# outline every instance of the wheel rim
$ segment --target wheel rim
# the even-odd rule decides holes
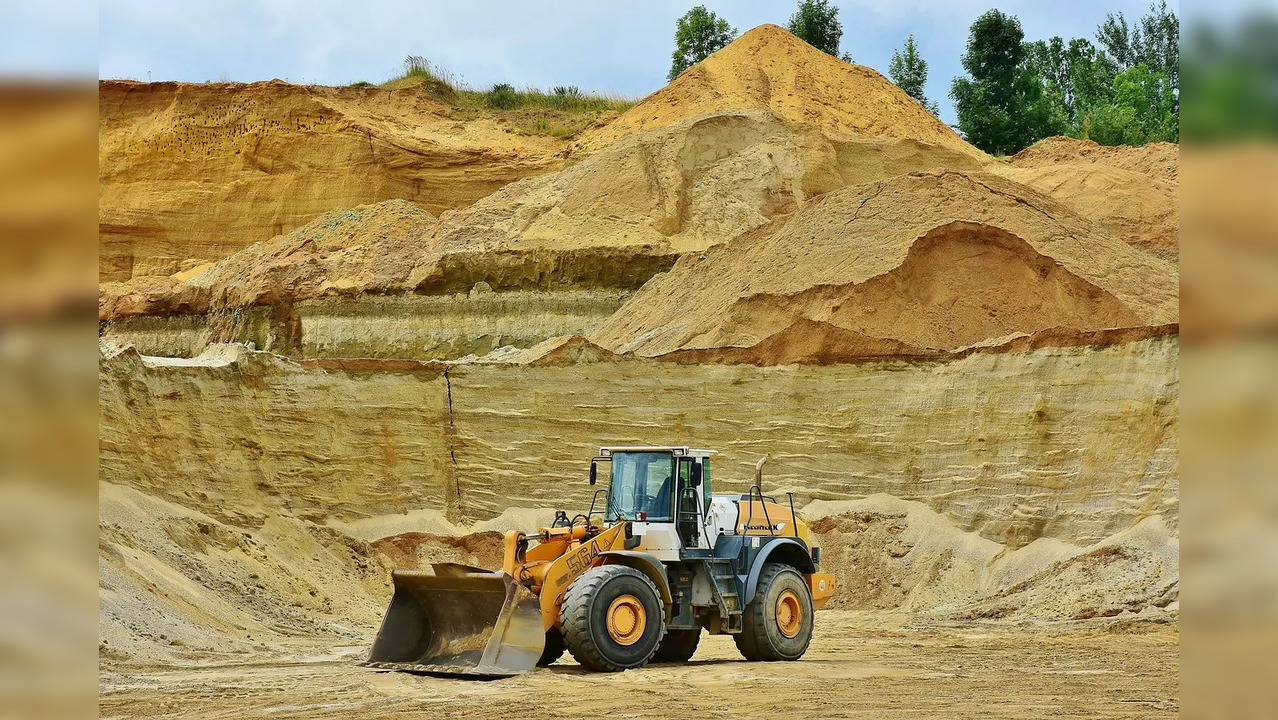
[[[625,594],[614,599],[609,607],[607,615],[607,630],[612,640],[623,646],[628,646],[636,643],[643,634],[646,627],[646,612],[641,601],[635,595]]]
[[[797,636],[802,628],[803,620],[802,605],[798,596],[793,590],[785,590],[777,600],[775,616],[778,628],[782,634],[788,638],[793,638]]]

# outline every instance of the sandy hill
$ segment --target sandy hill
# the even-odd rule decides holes
[[[467,204],[516,179],[561,166],[564,141],[546,137],[527,137],[511,133],[484,113],[461,114],[419,89],[336,88],[299,86],[277,81],[236,84],[144,83],[105,80],[99,84],[99,194],[100,278],[119,281],[137,275],[165,276],[226,255],[238,249],[305,224],[323,212],[393,198],[408,199],[433,212]]]
[[[1164,258],[1175,261],[1179,253],[1179,146],[1171,143],[1154,143],[1140,147],[1098,145],[1094,142],[1062,137],[1045,139],[1013,156],[1007,166],[990,166],[996,172],[1058,199],[1079,214],[1096,222],[1107,234]]]
[[[1146,175],[1154,180],[1175,183],[1179,181],[1179,145],[1166,142],[1151,143],[1143,146],[1102,146],[1090,140],[1082,140],[1061,136],[1046,138],[1023,150],[1010,158],[1012,164],[1019,167],[1035,167],[1071,163],[1103,164]]]
[[[597,150],[625,135],[643,129],[664,126],[688,117],[718,110],[763,107],[789,120],[843,134],[874,135],[913,140],[948,147],[976,157],[986,157],[874,69],[841,61],[816,49],[776,25],[762,25],[747,32],[717,52],[692,67],[604,127],[585,134],[578,147]]]
[[[915,141],[849,136],[790,121],[767,110],[747,109],[693,115],[628,135],[567,169],[513,183],[468,207],[441,215],[439,235],[449,251],[505,247],[571,249],[592,246],[649,246],[675,252],[696,251],[731,238],[803,206],[810,198],[848,184],[874,181],[902,173],[941,168],[977,169],[979,163],[960,151]]]
[[[1171,323],[1178,317],[1178,277],[1174,266],[1115,240],[1056,201],[994,175],[950,172],[905,175],[879,183],[836,190],[792,215],[699,255],[685,256],[666,274],[653,279],[591,337],[597,343],[615,351],[654,356],[679,350],[752,346],[799,321],[818,321],[864,335],[873,356],[882,352],[868,340],[898,341],[920,349],[955,349],[1000,337],[1060,326],[1082,330]]]
[[[102,283],[99,300],[99,317],[104,320],[133,315],[165,315],[177,313],[200,313],[251,305],[288,304],[298,300],[331,295],[349,295],[361,292],[405,291],[411,270],[439,258],[430,239],[436,219],[417,206],[405,200],[390,200],[327,213],[298,229],[252,245],[221,259],[168,277],[156,278],[139,277],[126,283]]]
[[[100,306],[102,320],[122,315],[169,313],[181,308],[193,311],[369,292],[464,292],[481,281],[496,289],[581,285],[637,287],[684,252],[697,251],[747,232],[805,205],[815,196],[846,185],[875,181],[905,172],[981,166],[965,153],[913,141],[838,135],[782,120],[764,109],[713,112],[631,135],[565,169],[515,182],[465,208],[446,212],[436,222],[410,202],[398,200],[328,214],[299,229],[240,250],[208,269],[196,268],[170,277],[104,285]]]

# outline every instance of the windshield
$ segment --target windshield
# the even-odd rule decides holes
[[[609,491],[607,516],[610,522],[619,518],[638,520],[638,513],[643,512],[647,521],[672,521],[673,499],[673,456],[667,452],[619,452],[612,455],[611,481]]]

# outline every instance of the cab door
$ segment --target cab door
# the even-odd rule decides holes
[[[703,473],[700,458],[683,457],[678,459],[677,480],[676,524],[679,537],[684,548],[704,548],[708,547],[704,532],[704,506],[702,502],[702,479]]]

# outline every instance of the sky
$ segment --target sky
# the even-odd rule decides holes
[[[252,81],[279,78],[295,83],[344,84],[360,80],[380,82],[396,74],[407,54],[424,55],[470,86],[482,89],[497,82],[544,88],[565,84],[637,98],[665,85],[676,19],[696,3],[691,0],[557,0],[543,4],[520,0],[362,0],[190,0],[168,3],[141,0],[103,0],[99,5],[96,43],[83,43],[97,48],[98,77],[202,82],[206,80]],[[951,79],[962,72],[959,61],[971,21],[992,6],[1020,17],[1027,39],[1091,37],[1108,12],[1122,11],[1133,19],[1144,13],[1149,0],[1105,0],[1099,3],[1043,0],[836,0],[844,30],[842,46],[856,61],[885,73],[892,53],[912,32],[930,66],[927,95],[940,104],[944,121],[955,122],[952,104],[946,95]],[[762,23],[786,24],[796,0],[704,0],[704,4],[742,32]],[[78,45],[72,52],[91,51]]]

